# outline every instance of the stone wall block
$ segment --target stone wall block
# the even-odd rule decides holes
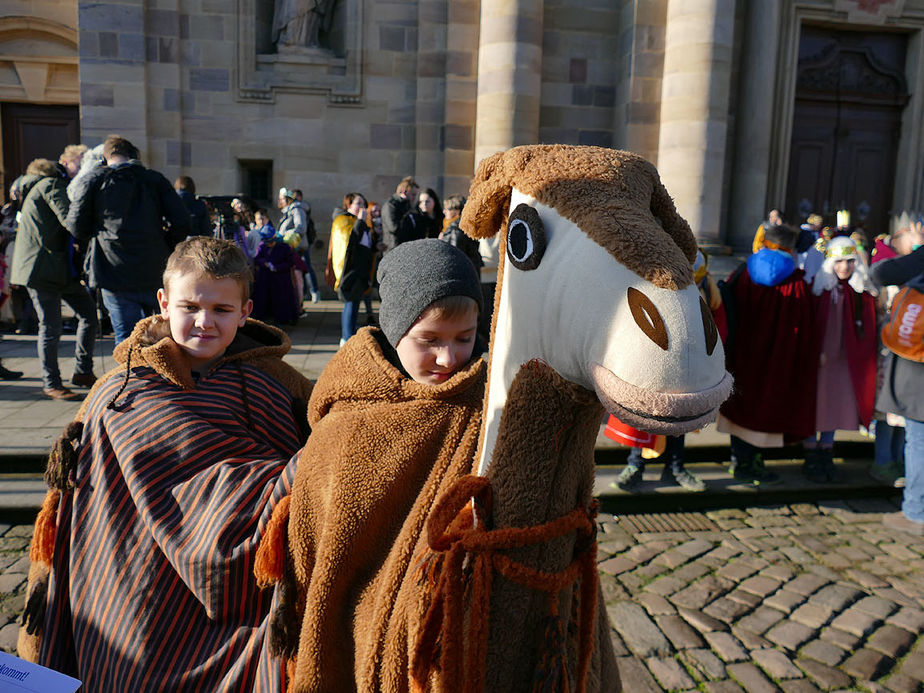
[[[79,56],[82,58],[92,58],[99,57],[100,48],[99,43],[99,36],[98,32],[81,30],[79,33],[78,45],[79,43]]]
[[[194,91],[228,91],[230,78],[228,69],[214,68],[196,68],[189,71],[190,83],[190,89]]]
[[[163,89],[162,106],[165,111],[174,112],[179,110],[180,103],[179,90],[177,89]]]
[[[113,59],[118,58],[119,46],[118,35],[113,32],[99,32],[98,36],[99,42],[99,57],[104,58]]]
[[[98,31],[125,32],[144,32],[143,9],[141,4],[135,5],[106,3],[80,3],[78,7],[78,20],[81,30]]]
[[[200,66],[201,47],[199,43],[187,41],[181,41],[180,48],[182,63],[185,68],[194,68]]]
[[[418,53],[418,77],[443,77],[446,73],[446,54],[443,52],[434,52],[430,53]]]
[[[405,28],[391,25],[379,25],[379,49],[389,51],[403,51],[405,48]]]
[[[471,77],[475,77],[476,56],[474,52],[468,51],[448,51],[445,57],[445,74],[458,76]]]
[[[174,10],[148,9],[146,13],[146,33],[150,36],[156,36],[177,37],[179,30],[178,12]]]
[[[120,60],[124,60],[136,62],[143,62],[145,59],[145,38],[144,34],[138,33],[123,33],[118,35],[118,56]]]
[[[391,149],[393,150],[402,148],[402,129],[400,125],[375,123],[370,125],[370,149]]]
[[[590,106],[593,102],[593,87],[581,84],[575,84],[572,88],[571,105],[578,106]]]
[[[224,40],[224,20],[221,16],[213,15],[197,15],[189,17],[189,38],[196,40]]]
[[[471,150],[474,145],[474,135],[473,128],[469,126],[448,124],[444,126],[444,148],[451,149]]]
[[[95,84],[82,84],[80,91],[81,104],[84,106],[105,106],[112,107],[114,103],[113,87]]]

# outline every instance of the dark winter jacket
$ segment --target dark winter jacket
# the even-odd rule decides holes
[[[87,245],[86,269],[91,286],[116,291],[154,291],[161,286],[161,277],[166,261],[174,246],[190,233],[191,221],[189,212],[166,178],[161,174],[134,161],[128,163],[104,167],[84,180],[81,188],[77,190],[67,218],[67,228],[81,244]],[[165,229],[164,218],[170,225]]]
[[[479,249],[479,243],[475,240],[464,233],[460,227],[459,222],[459,218],[455,218],[449,225],[439,236],[439,239],[449,243],[463,251],[472,263],[478,272],[483,264],[483,262]]]
[[[78,281],[71,263],[72,247],[68,233],[64,225],[68,214],[69,202],[66,191],[68,179],[62,167],[57,164],[54,174],[25,176],[22,180],[24,197],[14,251],[10,280],[12,284],[48,291],[62,291],[69,283]]]
[[[205,203],[194,194],[185,190],[181,190],[176,192],[190,213],[192,230],[189,235],[212,236],[213,234],[209,212]]]
[[[879,411],[901,415],[917,421],[924,421],[924,363],[908,360],[889,352],[884,367],[883,383],[877,398],[876,406]],[[907,255],[875,263],[871,266],[870,273],[873,280],[881,286],[905,284],[911,280],[924,274],[924,246]]]
[[[387,200],[382,209],[382,225],[384,236],[384,242],[389,248],[393,248],[402,243],[415,238],[421,238],[425,236],[415,234],[416,221],[411,213],[411,204],[406,198],[396,194]]]

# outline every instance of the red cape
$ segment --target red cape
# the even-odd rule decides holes
[[[814,433],[817,381],[818,344],[814,324],[815,304],[802,270],[796,270],[777,286],[763,286],[752,282],[748,270],[744,268],[731,287],[735,302],[734,311],[737,318],[737,327],[726,353],[727,368],[735,378],[734,392],[721,408],[722,414],[737,425],[756,431],[783,434],[788,440],[804,438]]]
[[[877,351],[877,331],[876,306],[874,297],[866,292],[858,294],[844,281],[844,300],[839,303],[844,313],[844,344],[853,388],[861,422],[865,427],[869,427],[873,414],[876,387]],[[824,334],[832,304],[829,291],[823,291],[816,299],[818,339],[820,344]]]

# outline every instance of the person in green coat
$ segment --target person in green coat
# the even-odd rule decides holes
[[[76,400],[84,397],[64,386],[58,366],[58,345],[62,331],[61,300],[66,301],[78,318],[77,342],[75,353],[76,362],[72,378],[73,385],[89,388],[95,381],[92,358],[98,325],[95,304],[87,289],[81,282],[73,261],[74,253],[73,242],[64,225],[69,207],[66,183],[78,171],[84,148],[67,147],[58,163],[45,159],[37,159],[31,162],[22,181],[23,202],[12,262],[11,284],[26,286],[39,318],[38,353],[43,373],[43,392],[49,398],[61,400]]]

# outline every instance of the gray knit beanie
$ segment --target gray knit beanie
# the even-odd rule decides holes
[[[462,251],[448,243],[437,239],[424,239],[400,244],[385,254],[377,273],[381,303],[379,313],[379,324],[390,344],[395,347],[427,307],[435,301],[451,296],[465,296],[476,300],[480,311],[483,307],[480,279],[472,263]]]

